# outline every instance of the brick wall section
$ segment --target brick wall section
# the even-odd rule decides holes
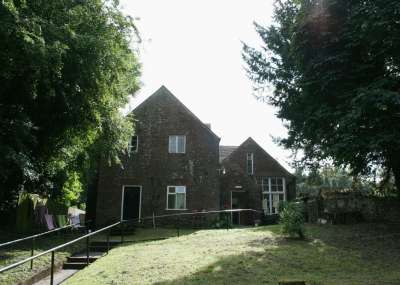
[[[287,199],[291,200],[295,198],[295,177],[285,169],[272,157],[251,138],[249,138],[241,145],[228,157],[222,162],[226,172],[226,174],[221,177],[221,201],[222,205],[230,205],[230,191],[232,191],[236,185],[242,185],[243,189],[248,193],[247,203],[247,207],[258,210],[262,210],[262,195],[260,187],[257,187],[255,177],[259,176],[272,177],[284,177],[286,182]],[[247,175],[247,153],[254,153],[254,175]]]
[[[154,94],[133,111],[136,122],[136,135],[138,135],[138,152],[122,158],[123,167],[101,164],[98,187],[96,216],[96,222],[99,226],[119,219],[121,214],[122,185],[142,185],[142,197],[141,216],[151,216],[153,212],[157,215],[180,212],[180,211],[166,210],[167,186],[172,185],[186,185],[186,203],[188,211],[203,210],[214,210],[219,209],[219,181],[218,172],[219,164],[218,160],[219,138],[215,135],[180,103],[166,88],[162,87]],[[186,154],[168,154],[168,135],[186,135]]]

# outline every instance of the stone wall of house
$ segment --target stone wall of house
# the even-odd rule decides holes
[[[261,192],[257,186],[255,182],[254,177],[251,177],[243,173],[243,171],[231,164],[225,164],[225,174],[221,175],[220,181],[221,193],[221,209],[231,209],[231,191],[235,191],[238,193],[243,193],[240,196],[240,200],[241,208],[246,209],[252,209],[262,211]],[[261,216],[253,213],[241,213],[241,218],[242,224],[253,224],[255,219],[261,219]],[[240,186],[242,188],[236,188]]]
[[[122,166],[109,166],[103,163],[100,169],[97,198],[96,224],[106,224],[119,219],[121,215],[121,209],[122,189],[123,185],[142,185],[142,194],[141,217],[147,216],[176,213],[183,211],[166,210],[167,196],[167,186],[186,186],[186,203],[188,211],[214,210],[219,209],[219,180],[218,176],[219,160],[219,138],[215,135],[193,115],[173,96],[166,90],[161,89],[133,111],[136,122],[136,133],[138,137],[138,152],[124,157],[122,161]],[[169,135],[186,135],[186,153],[182,154],[168,153],[168,147]]]
[[[230,191],[234,190],[236,185],[241,185],[244,190],[248,192],[248,208],[262,211],[262,192],[259,186],[256,185],[256,177],[260,176],[267,177],[284,177],[286,182],[287,199],[291,200],[295,198],[295,177],[288,172],[273,158],[253,140],[250,138],[240,146],[226,159],[222,163],[226,172],[221,179],[221,195],[223,204],[229,204],[230,195],[229,195]],[[247,164],[246,155],[250,152],[254,154],[254,175],[248,175],[246,171]]]

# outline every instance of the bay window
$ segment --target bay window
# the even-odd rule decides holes
[[[257,185],[261,188],[262,194],[262,206],[265,214],[270,215],[279,213],[279,203],[286,200],[285,178],[281,177],[257,177]]]

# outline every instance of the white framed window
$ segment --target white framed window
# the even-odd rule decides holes
[[[129,143],[128,150],[129,154],[134,153],[136,153],[138,150],[138,137],[139,136],[136,135],[132,136]]]
[[[247,161],[247,174],[252,175],[254,174],[254,154],[252,153],[247,153],[247,157],[246,155]]]
[[[279,213],[279,203],[286,200],[286,195],[285,178],[281,177],[257,177],[256,181],[262,192],[262,206],[265,214],[270,215]]]
[[[167,189],[167,210],[186,210],[186,186],[168,186]]]
[[[271,192],[284,192],[284,188],[283,184],[284,178],[278,177],[271,177],[269,178],[270,180],[271,188]]]
[[[185,153],[186,151],[186,136],[182,135],[172,135],[170,136],[169,137],[169,153]]]

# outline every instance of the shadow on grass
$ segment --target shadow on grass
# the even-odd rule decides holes
[[[326,284],[355,285],[360,285],[385,284],[389,285],[399,284],[400,275],[398,272],[399,267],[395,265],[382,269],[378,267],[372,262],[362,262],[354,255],[343,252],[335,252],[336,250],[328,249],[302,241],[285,241],[286,245],[281,245],[276,248],[270,248],[262,252],[248,252],[244,254],[226,257],[202,269],[194,274],[170,281],[154,283],[158,285],[169,285],[220,284],[278,284],[278,281],[305,281],[309,284],[318,285]]]
[[[46,255],[34,260],[33,270],[30,269],[30,261],[24,264],[1,274],[0,279],[0,284],[13,284],[25,280],[46,268],[50,267],[50,254]],[[128,235],[124,236],[124,244],[120,246],[126,246],[135,243],[139,243],[169,238],[177,236],[177,229],[171,229],[159,228],[155,230],[151,229],[140,229],[132,235]],[[0,268],[30,257],[32,241],[28,240],[9,246],[0,249]],[[68,231],[63,233],[57,233],[51,234],[45,237],[40,237],[35,240],[35,248],[34,255],[82,236],[85,233],[71,232]],[[86,240],[82,240],[72,245],[66,247],[56,252],[56,262],[64,260],[68,256],[84,249]],[[197,230],[185,229],[179,229],[179,235],[181,236],[194,233]],[[100,234],[91,238],[90,241],[106,241],[106,235]],[[113,236],[110,240],[121,241],[120,236]]]
[[[392,225],[369,223],[360,223],[362,224],[346,225],[326,225],[306,224],[306,240],[317,240],[328,245],[340,248],[362,248],[366,245],[380,248],[381,247],[387,248],[386,243],[390,243],[390,247],[397,250],[400,249],[400,226],[398,225]],[[255,228],[254,231],[269,231],[277,235],[281,235],[281,225],[274,225],[263,227]]]
[[[221,258],[216,262],[200,270],[193,274],[169,281],[154,283],[158,285],[201,284],[278,284],[278,281],[305,281],[309,284],[368,285],[376,284],[389,285],[400,284],[400,246],[397,238],[360,240],[354,237],[373,237],[379,234],[390,234],[394,230],[376,225],[364,224],[366,225],[346,226],[307,226],[308,236],[307,240],[291,239],[277,236],[273,237],[268,237],[248,243],[251,248],[262,249]],[[253,229],[257,231],[270,231],[269,227]],[[279,233],[279,226],[272,226],[272,232]]]

